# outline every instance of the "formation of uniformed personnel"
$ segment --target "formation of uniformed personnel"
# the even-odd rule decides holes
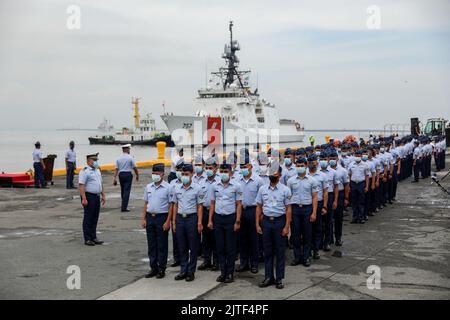
[[[117,176],[119,176],[119,180],[121,191],[121,200],[122,198],[121,207],[121,212],[129,212],[128,206],[132,183],[133,178],[132,171],[134,171],[136,176],[136,181],[139,181],[139,174],[134,157],[130,156],[130,152],[131,144],[126,144],[121,146],[123,153],[116,161],[116,167],[113,182],[114,185],[117,185]]]
[[[171,189],[170,184],[163,180],[164,176],[164,163],[153,164],[152,173],[152,182],[146,186],[143,197],[144,205],[141,226],[146,229],[148,248],[148,253],[150,268],[150,272],[144,277],[149,278],[156,276],[159,279],[164,277],[167,263],[168,253],[168,232],[170,228],[171,217],[170,215]]]
[[[90,246],[100,245],[104,242],[98,239],[97,238],[96,231],[101,205],[104,205],[106,200],[104,191],[102,178],[98,163],[98,153],[87,155],[87,166],[79,172],[79,187],[81,202],[84,209],[83,226],[83,234],[85,242],[85,245]]]
[[[74,182],[73,184],[75,170],[76,168],[76,153],[74,149],[75,145],[74,141],[70,141],[69,145],[69,149],[65,152],[66,176],[66,188],[69,189],[75,189]]]
[[[38,140],[35,144],[35,149],[32,154],[33,159],[34,175],[34,184],[35,188],[47,188],[47,184],[45,180],[44,175],[45,165],[43,161],[43,155],[41,149],[41,145],[39,141]]]

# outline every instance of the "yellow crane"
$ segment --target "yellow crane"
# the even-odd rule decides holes
[[[137,130],[140,126],[140,121],[139,106],[139,102],[141,99],[141,97],[132,97],[131,103],[134,105],[134,113],[135,129]]]

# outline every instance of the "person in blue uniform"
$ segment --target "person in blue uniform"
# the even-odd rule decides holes
[[[103,188],[102,178],[98,163],[98,153],[87,155],[87,166],[79,172],[79,189],[81,201],[84,210],[83,225],[83,236],[85,241],[85,245],[90,246],[100,245],[104,242],[98,239],[96,233],[100,210],[100,206],[105,204],[106,200],[105,194]]]
[[[320,259],[319,250],[322,242],[323,236],[323,218],[327,213],[327,206],[324,204],[328,203],[328,190],[329,184],[327,175],[320,170],[318,170],[318,157],[315,153],[311,153],[307,160],[308,170],[308,174],[316,180],[318,184],[317,191],[317,211],[316,218],[311,223],[311,249],[313,253],[313,259]]]
[[[359,149],[355,153],[355,161],[350,164],[348,170],[349,174],[352,202],[353,218],[351,223],[360,223],[362,224],[366,221],[363,219],[364,211],[364,207],[365,195],[369,189],[369,168],[367,164],[363,162],[361,158],[362,153]]]
[[[312,223],[316,220],[318,204],[318,192],[321,187],[316,179],[311,175],[307,175],[307,159],[303,157],[296,159],[296,167],[297,175],[288,179],[287,186],[290,190],[292,195],[291,202],[292,211],[291,234],[293,245],[294,259],[291,263],[291,266],[302,264],[306,267],[310,266],[311,241]],[[326,177],[322,177],[324,182]]]
[[[236,254],[236,234],[239,230],[241,221],[242,199],[243,195],[241,186],[238,181],[232,181],[232,165],[226,162],[220,165],[220,182],[212,186],[208,228],[214,230],[218,258],[221,273],[216,281],[221,282],[230,283],[234,281],[234,277]]]
[[[195,273],[197,265],[198,245],[198,234],[202,232],[202,220],[204,195],[201,188],[196,184],[192,183],[193,168],[192,164],[184,164],[182,168],[181,179],[182,184],[175,185],[172,201],[174,203],[173,208],[173,213],[172,224],[177,239],[180,257],[181,270],[174,280],[185,280],[189,282],[195,280]]]
[[[170,228],[170,224],[171,218],[169,212],[171,196],[169,183],[163,180],[164,176],[164,164],[158,163],[153,165],[152,170],[152,183],[149,183],[145,188],[143,197],[144,203],[141,226],[146,229],[148,249],[148,253],[150,268],[150,272],[144,276],[150,278],[155,277],[159,279],[164,278],[167,263],[168,253],[168,232]]]
[[[129,212],[128,206],[132,183],[133,178],[132,171],[134,171],[136,176],[136,181],[139,181],[139,174],[134,157],[130,156],[130,151],[131,145],[127,144],[122,146],[123,153],[116,161],[116,167],[114,176],[113,180],[113,184],[117,186],[117,176],[119,176],[119,180],[121,189],[121,200],[122,198],[121,207],[121,212]]]
[[[200,155],[196,155],[194,158],[194,169],[193,182],[198,184],[201,185],[206,179],[206,175],[204,171],[205,162],[202,156]]]
[[[348,204],[349,197],[350,191],[348,171],[342,166],[338,162],[338,155],[335,150],[329,154],[329,163],[331,168],[335,169],[337,174],[338,189],[338,193],[337,202],[336,199],[333,203],[333,212],[335,245],[338,246],[342,246],[343,242],[342,237],[344,209]]]
[[[413,164],[414,180],[411,182],[418,182],[419,180],[419,174],[422,167],[422,156],[423,154],[418,140],[416,140],[415,142],[414,140],[413,160]]]
[[[35,188],[47,188],[47,184],[45,180],[44,175],[45,165],[43,161],[43,155],[41,149],[41,145],[39,141],[38,140],[35,144],[35,149],[32,154],[33,158],[34,176],[34,182]]]
[[[176,164],[174,174],[176,179],[171,180],[169,184],[170,185],[170,189],[171,205],[169,209],[170,211],[169,213],[173,220],[175,214],[173,210],[174,208],[173,204],[173,200],[175,193],[175,189],[177,185],[182,185],[181,179],[182,173],[182,169],[184,165],[184,161],[180,158]],[[171,230],[172,236],[173,258],[173,263],[169,267],[176,267],[180,266],[180,258],[177,238],[172,224]]]
[[[337,175],[335,170],[329,166],[329,154],[331,151],[331,149],[325,149],[328,150],[321,153],[319,165],[320,165],[321,171],[323,173],[327,176],[328,184],[328,193],[327,202],[324,202],[324,206],[326,209],[326,213],[323,217],[323,236],[321,246],[326,252],[331,250],[330,245],[333,241],[333,219],[334,215],[333,208],[333,203],[337,202],[338,192],[338,186]]]
[[[258,235],[255,228],[256,222],[256,197],[259,190],[264,184],[263,180],[258,175],[253,172],[253,166],[248,155],[245,155],[241,162],[241,177],[239,180],[243,193],[241,222],[240,233],[240,264],[236,270],[237,272],[241,272],[249,270],[253,273],[257,273],[258,271],[259,253],[258,242]]]
[[[66,188],[69,189],[75,189],[74,182],[73,184],[75,170],[76,168],[76,153],[74,149],[75,145],[74,141],[70,141],[69,145],[69,149],[65,152],[66,176]]]
[[[284,288],[283,280],[285,276],[285,244],[286,238],[289,233],[292,216],[291,207],[291,190],[279,181],[282,175],[282,169],[278,161],[272,161],[269,170],[269,175],[270,183],[260,188],[256,198],[257,205],[256,220],[256,224],[257,232],[263,235],[264,256],[265,268],[265,278],[258,286],[262,288],[275,284],[277,289]],[[275,261],[275,276],[274,275],[274,265]]]
[[[295,165],[295,156],[294,151],[290,148],[286,148],[284,153],[283,174],[281,181],[283,184],[287,185],[287,181],[292,177],[297,175]]]
[[[361,157],[363,163],[367,164],[369,171],[368,169],[369,179],[369,189],[364,198],[365,198],[364,203],[363,219],[366,221],[368,220],[368,216],[373,216],[372,212],[371,211],[371,194],[375,188],[376,174],[376,170],[375,163],[369,161],[368,150],[367,148],[362,148],[364,149],[361,149],[362,154]]]
[[[203,263],[198,268],[198,270],[209,270],[215,271],[219,270],[219,265],[215,241],[214,230],[208,229],[209,217],[209,211],[211,203],[211,193],[214,185],[220,182],[220,178],[217,174],[218,164],[218,159],[215,157],[209,157],[205,162],[205,171],[206,179],[201,179],[200,185],[204,194],[203,211],[204,213],[202,219],[203,228],[202,230],[201,245],[203,256]]]

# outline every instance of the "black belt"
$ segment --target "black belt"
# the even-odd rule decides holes
[[[155,218],[156,216],[161,215],[168,214],[167,212],[165,213],[151,213],[147,212],[147,213],[151,218]]]
[[[222,214],[215,212],[214,213],[214,214],[222,217],[235,215],[237,213],[227,214]]]
[[[276,217],[264,215],[264,218],[269,220],[274,221],[279,220],[285,217],[285,215],[280,216]]]
[[[354,181],[350,181],[356,184],[364,183],[365,181],[356,182]]]
[[[99,196],[100,196],[100,194],[90,193],[92,192],[85,192],[86,195]]]
[[[192,216],[197,215],[196,211],[195,213],[185,214],[178,213],[179,216],[183,218],[188,218]]]
[[[249,206],[243,206],[243,208],[244,210],[248,209],[252,209],[258,207],[256,205],[253,205]]]
[[[299,204],[292,204],[292,206],[302,208],[307,208],[312,206],[312,204],[305,205]]]

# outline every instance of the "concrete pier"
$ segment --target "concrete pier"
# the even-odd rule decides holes
[[[0,189],[0,299],[227,299],[450,299],[450,198],[428,179],[424,179],[415,185],[406,180],[399,184],[397,200],[363,225],[349,224],[351,208],[345,218],[344,226],[343,247],[332,247],[332,252],[322,253],[320,260],[313,260],[311,268],[286,266],[285,290],[278,290],[273,287],[261,289],[256,285],[263,278],[263,269],[256,275],[249,273],[237,274],[235,283],[229,284],[218,284],[215,280],[218,274],[210,271],[196,271],[196,281],[191,283],[177,282],[172,279],[180,269],[168,268],[166,278],[161,280],[142,278],[148,269],[146,234],[140,227],[143,188],[150,180],[150,169],[141,169],[141,181],[133,183],[130,213],[120,213],[120,188],[112,186],[112,173],[104,174],[107,202],[101,212],[98,229],[100,233],[98,237],[106,242],[103,246],[88,247],[83,244],[81,226],[83,212],[77,190],[66,190],[64,177],[56,177],[54,186],[49,189]],[[81,271],[81,289],[68,290],[66,282],[69,276],[66,269],[72,265],[78,266]],[[380,267],[381,279],[381,289],[369,289],[367,283],[369,266]],[[450,176],[443,183],[446,188],[450,188]],[[287,263],[291,261],[292,253],[289,249]],[[442,177],[448,171],[437,173]],[[447,160],[447,170],[450,166]]]

